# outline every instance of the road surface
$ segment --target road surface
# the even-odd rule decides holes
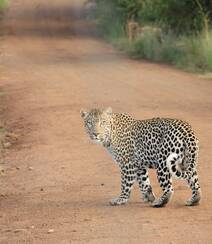
[[[4,21],[4,35],[0,41],[0,63],[1,117],[6,122],[7,128],[19,137],[18,142],[4,151],[4,158],[1,164],[4,170],[0,178],[0,244],[28,243],[43,244],[93,243],[97,244],[168,243],[212,243],[212,149],[212,81],[202,79],[196,74],[187,73],[168,66],[133,60],[113,49],[110,45],[95,37],[93,24],[88,20],[83,18],[83,1],[71,0],[12,0]],[[203,194],[201,205],[194,207],[184,207],[184,202],[191,194],[184,181],[174,180],[175,193],[171,201],[165,208],[155,209],[141,202],[138,187],[134,188],[130,201],[126,206],[112,207],[107,202],[119,193],[119,170],[105,150],[99,146],[91,143],[84,131],[79,112],[81,108],[105,107],[110,106],[117,112],[127,112],[136,118],[143,119],[161,116],[178,118],[186,120],[192,124],[200,140],[200,151],[198,171]],[[151,171],[151,181],[155,193],[159,195],[160,191],[154,171]]]

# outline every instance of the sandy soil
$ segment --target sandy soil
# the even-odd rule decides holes
[[[198,75],[186,73],[167,66],[132,60],[117,52],[109,45],[91,35],[94,31],[91,22],[81,19],[82,1],[58,0],[12,0],[4,22],[5,37],[1,37],[0,67],[1,113],[9,130],[19,135],[19,142],[4,152],[3,166],[4,171],[0,178],[0,244],[28,243],[41,244],[95,243],[99,244],[128,243],[212,243],[212,160],[212,81],[200,79]],[[110,207],[107,201],[119,193],[119,173],[118,168],[103,148],[90,142],[84,131],[79,112],[82,107],[103,107],[112,106],[115,112],[126,112],[141,119],[159,116],[180,118],[189,121],[196,130],[201,146],[198,170],[203,193],[201,205],[194,207],[184,207],[184,202],[191,194],[184,181],[174,181],[175,193],[171,201],[165,208],[155,209],[141,202],[138,187],[135,185],[129,204],[119,207]],[[160,191],[154,171],[151,171],[151,179],[154,191],[158,195]]]

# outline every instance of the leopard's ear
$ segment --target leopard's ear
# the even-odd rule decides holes
[[[113,108],[109,107],[104,110],[104,111],[107,115],[111,116],[112,114],[112,109]]]
[[[80,110],[81,117],[84,119],[88,116],[89,112],[87,110],[81,109],[83,110]]]

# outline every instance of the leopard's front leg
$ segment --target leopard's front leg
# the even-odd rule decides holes
[[[150,182],[147,169],[146,167],[142,167],[138,169],[137,174],[137,182],[138,180],[140,190],[142,194],[143,200],[145,202],[153,202],[155,199],[154,193],[152,192],[152,188]]]
[[[136,177],[136,170],[131,168],[130,164],[128,164],[121,167],[121,193],[119,197],[113,198],[110,202],[110,203],[112,206],[125,204],[128,200],[130,196],[131,191],[134,181],[135,183]]]

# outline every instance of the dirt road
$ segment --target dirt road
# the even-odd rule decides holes
[[[3,167],[4,171],[0,178],[0,244],[13,244],[17,243],[42,244],[94,243],[100,244],[127,243],[212,243],[212,149],[212,82],[200,79],[198,75],[186,73],[167,66],[131,60],[116,51],[109,45],[91,35],[93,28],[89,21],[81,19],[82,1],[58,0],[12,0],[4,22],[5,37],[1,37],[0,68],[1,114],[10,130],[19,135],[19,140],[17,144],[4,151]],[[126,206],[116,207],[109,206],[108,201],[119,193],[119,170],[108,154],[99,146],[91,143],[84,132],[79,113],[81,108],[100,107],[111,106],[117,112],[126,112],[141,119],[159,116],[180,118],[189,121],[196,130],[201,146],[199,161],[199,175],[203,193],[202,203],[196,207],[185,207],[184,202],[191,194],[184,181],[174,181],[175,193],[170,204],[161,209],[154,209],[141,202],[138,188],[133,189],[131,200]],[[158,195],[160,191],[154,171],[151,171],[151,179],[154,191]]]

